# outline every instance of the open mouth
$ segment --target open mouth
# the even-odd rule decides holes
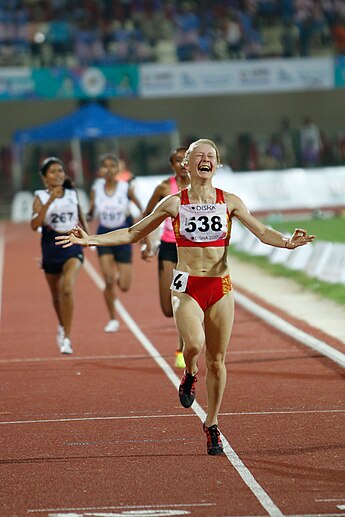
[[[205,165],[201,165],[199,168],[199,171],[204,172],[209,172],[211,171],[211,167],[207,165],[203,164]]]

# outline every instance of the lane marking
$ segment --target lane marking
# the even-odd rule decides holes
[[[148,359],[148,355],[144,354],[131,355],[125,354],[120,354],[118,355],[90,356],[78,356],[74,355],[66,357],[66,356],[53,357],[41,358],[33,358],[11,359],[1,359],[0,364],[11,364],[33,362],[51,362],[62,361],[67,362],[72,361],[98,360],[121,359]]]
[[[234,450],[230,445],[227,439],[222,435],[225,455],[261,505],[267,511],[268,515],[276,517],[284,517],[282,512],[256,480],[250,471],[242,461]],[[170,366],[144,334],[126,310],[119,300],[116,300],[116,307],[119,314],[130,330],[162,370],[178,391],[180,380]],[[86,258],[84,265],[86,271],[98,287],[102,290],[104,289],[104,283],[99,274],[89,261]],[[191,408],[203,423],[206,418],[206,413],[196,400]]]
[[[345,368],[345,355],[332,347],[323,341],[320,340],[293,326],[278,316],[261,307],[241,293],[237,292],[235,294],[235,299],[242,307],[280,331],[291,337],[304,345],[316,351],[322,355],[327,357],[342,367]]]
[[[232,355],[239,355],[256,354],[254,355],[261,354],[277,354],[290,353],[288,354],[295,353],[302,353],[296,348],[295,350],[287,349],[272,349],[252,350],[229,350],[228,349],[227,354]]]
[[[0,364],[13,364],[35,362],[37,363],[63,361],[70,361],[101,360],[118,359],[122,359],[126,360],[131,359],[135,360],[138,359],[151,359],[151,357],[146,354],[119,354],[117,355],[80,356],[74,355],[66,357],[67,356],[32,358],[0,359]],[[238,355],[263,354],[274,353],[276,356],[280,353],[284,354],[289,353],[301,353],[297,350],[293,351],[281,349],[283,350],[262,350],[254,351],[250,350],[234,351],[228,351],[226,355]],[[173,357],[173,355],[164,357]]]
[[[128,512],[127,516],[135,516],[150,517],[157,516],[157,514],[152,514],[144,513],[146,509],[151,509],[155,512],[154,508],[167,508],[192,507],[212,506],[206,503],[204,504],[200,504],[196,503],[195,505],[181,503],[181,504],[146,506],[126,506],[120,507],[114,506],[94,508],[73,508],[51,509],[27,509],[27,513],[65,512],[72,512],[70,511],[84,512],[104,510],[117,510],[123,509]],[[345,515],[345,513],[341,513],[326,513],[304,514],[285,514],[285,517],[341,517]],[[82,517],[87,516],[110,517],[114,517],[114,514],[106,514],[102,513],[92,514],[88,513],[78,514],[70,514],[62,513],[60,517]],[[132,509],[143,512],[141,513],[131,513],[130,509]],[[127,513],[117,514],[117,516],[125,517]],[[253,515],[249,517],[265,517],[262,515]],[[55,513],[53,517],[57,517]],[[214,507],[215,504],[211,503]],[[223,516],[226,517],[232,517],[230,516]],[[248,517],[250,516],[243,516]]]
[[[338,498],[331,498],[319,499],[315,499],[316,502],[330,502],[345,501],[345,498],[341,498],[337,497]]]
[[[0,425],[14,425],[19,424],[23,425],[28,424],[53,423],[62,423],[76,421],[89,421],[128,420],[153,419],[182,418],[190,418],[196,416],[189,414],[164,414],[156,415],[153,414],[149,415],[138,415],[116,416],[106,416],[70,417],[43,419],[20,420],[6,421],[0,421]],[[293,416],[301,414],[303,415],[308,414],[338,414],[345,413],[345,409],[326,409],[324,410],[296,410],[286,411],[280,410],[276,411],[246,412],[220,412],[218,416],[271,416],[280,415]]]
[[[145,510],[140,509],[136,510],[132,510],[128,511],[126,510],[114,513],[114,511],[108,512],[107,510],[106,512],[102,511],[102,512],[91,510],[81,513],[77,510],[78,514],[74,511],[68,510],[65,514],[66,510],[52,510],[48,511],[48,517],[177,517],[181,516],[190,515],[191,513],[190,511],[181,509],[155,509]]]
[[[217,503],[179,503],[173,504],[148,505],[141,505],[143,506],[135,505],[111,506],[89,507],[56,508],[42,509],[27,509],[27,513],[67,512],[83,512],[82,515],[101,515],[112,516],[116,515],[125,516],[125,515],[132,516],[157,516],[160,514],[152,512],[164,512],[183,511],[183,508],[202,508],[215,507]],[[184,513],[162,513],[161,516],[184,515],[191,514],[187,511]],[[123,512],[118,514],[110,513],[104,514],[103,512],[110,510],[120,510]],[[102,511],[102,514],[98,513],[85,513],[84,512],[98,512]],[[65,513],[60,515],[66,515]]]

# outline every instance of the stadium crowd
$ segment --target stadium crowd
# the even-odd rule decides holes
[[[267,57],[287,57],[345,53],[345,2],[341,0],[214,0],[210,1],[204,0],[87,0],[83,2],[76,0],[2,0],[0,4],[0,66],[51,66],[55,65],[78,66],[102,65],[124,63],[179,62],[205,60],[256,59]]]

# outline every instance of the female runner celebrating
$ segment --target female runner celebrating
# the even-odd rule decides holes
[[[250,213],[240,198],[233,194],[215,188],[212,183],[213,176],[220,165],[220,157],[216,145],[209,139],[199,139],[190,145],[184,157],[184,163],[191,176],[191,186],[178,193],[164,198],[150,214],[130,228],[108,233],[101,236],[90,236],[79,227],[71,230],[68,235],[56,237],[57,244],[67,247],[77,243],[84,246],[97,246],[118,245],[128,242],[137,242],[151,232],[168,217],[172,217],[178,250],[178,260],[171,285],[174,316],[178,331],[184,341],[184,357],[186,366],[179,388],[180,403],[186,408],[191,406],[195,398],[195,387],[198,371],[198,359],[205,343],[206,373],[206,386],[208,403],[207,414],[203,427],[207,437],[207,452],[211,455],[223,454],[223,448],[218,427],[218,415],[226,382],[225,356],[232,330],[234,311],[234,301],[228,265],[228,247],[230,236],[232,218],[236,218],[264,243],[276,247],[291,249],[310,243],[315,237],[304,230],[296,229],[290,238],[266,226]]]

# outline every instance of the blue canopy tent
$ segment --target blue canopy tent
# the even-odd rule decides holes
[[[176,124],[174,120],[152,121],[143,121],[131,119],[115,114],[96,103],[89,103],[68,115],[46,124],[23,130],[19,130],[14,133],[13,143],[14,147],[14,164],[13,177],[16,189],[21,187],[22,169],[21,159],[23,146],[30,144],[49,141],[71,141],[73,159],[78,163],[77,169],[79,173],[75,179],[78,186],[83,186],[83,176],[82,172],[80,142],[86,140],[105,138],[116,138],[136,136],[150,136],[162,134],[169,134],[172,148],[178,145],[178,133]]]

